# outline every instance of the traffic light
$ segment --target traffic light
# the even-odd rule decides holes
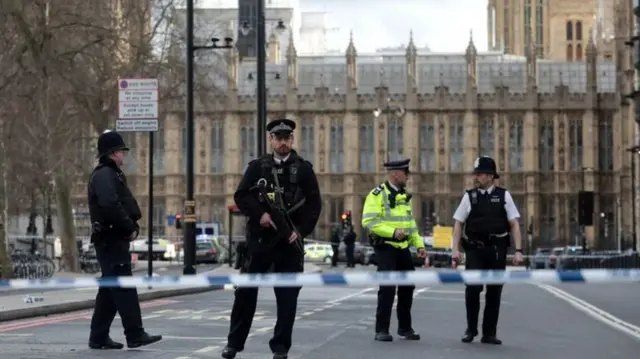
[[[342,221],[346,224],[351,224],[351,211],[346,211],[342,213],[341,217]]]
[[[177,229],[181,229],[181,214],[176,214],[175,219],[175,228]]]

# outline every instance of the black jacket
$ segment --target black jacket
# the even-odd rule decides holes
[[[278,176],[279,182],[284,192],[284,197],[293,197],[287,195],[295,192],[299,189],[305,199],[304,205],[289,215],[303,239],[312,233],[318,221],[322,208],[322,204],[318,182],[311,163],[298,156],[293,150],[286,162],[277,165],[270,154],[250,162],[234,195],[235,203],[243,214],[249,217],[249,230],[252,234],[269,235],[274,231],[262,228],[259,223],[261,217],[267,210],[264,204],[260,202],[257,191],[252,189],[260,179],[264,178],[270,186],[274,184],[273,176],[269,173],[265,173],[264,167],[266,162],[280,172]],[[297,171],[295,184],[291,180],[291,169],[294,165]]]
[[[99,237],[106,237],[110,238],[115,237],[124,239],[129,237],[134,232],[140,231],[137,221],[141,219],[141,211],[138,204],[128,186],[126,178],[121,169],[116,165],[114,161],[106,157],[102,157],[99,164],[94,170],[91,176],[88,186],[88,197],[90,217],[92,225],[98,224],[99,230]]]

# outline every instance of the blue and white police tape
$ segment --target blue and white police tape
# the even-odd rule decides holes
[[[242,274],[203,276],[199,275],[189,276],[125,277],[103,278],[47,279],[37,279],[0,281],[0,288],[32,289],[43,288],[127,287],[126,288],[151,286],[155,288],[168,287],[203,287],[232,285],[240,287],[295,287],[299,286],[316,287],[367,287],[381,285],[403,285],[482,284],[573,283],[591,284],[596,283],[629,282],[640,282],[640,269],[620,269],[618,270],[586,270],[562,272],[550,270],[522,271],[460,271],[450,270],[444,271],[370,272],[328,273],[315,274],[291,273],[255,274]]]

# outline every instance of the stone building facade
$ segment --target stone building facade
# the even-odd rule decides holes
[[[418,53],[412,38],[403,54],[378,56],[358,55],[352,39],[343,57],[298,57],[292,41],[288,47],[286,64],[268,64],[269,78],[269,117],[287,116],[298,121],[294,147],[315,166],[323,194],[324,210],[314,237],[324,240],[343,210],[352,210],[355,223],[359,223],[364,195],[386,178],[382,165],[388,158],[410,157],[413,171],[409,187],[414,196],[415,215],[423,233],[434,223],[448,225],[464,190],[472,185],[469,173],[478,154],[494,156],[501,174],[500,184],[510,189],[522,215],[523,229],[532,226],[535,244],[574,243],[582,231],[577,225],[577,192],[582,189],[596,192],[595,225],[585,230],[591,245],[613,247],[617,234],[625,238],[631,233],[631,156],[624,150],[634,144],[635,126],[632,107],[621,94],[629,93],[631,84],[622,71],[631,65],[627,56],[615,62],[598,59],[594,42],[588,43],[583,61],[552,61],[536,59],[535,45],[529,46],[525,57],[505,55],[496,52],[478,53],[471,39],[465,52],[456,54]],[[199,221],[226,223],[228,206],[247,163],[255,154],[255,84],[251,79],[254,63],[237,61],[237,54],[230,52],[227,59],[228,79],[221,84],[227,95],[196,104],[195,192]],[[167,223],[167,216],[183,211],[185,188],[184,114],[182,104],[167,104],[156,143],[154,167],[154,231],[159,235],[176,238],[179,233]],[[126,170],[142,206],[147,206],[147,134],[129,135],[132,158]],[[404,115],[391,109],[403,107]],[[381,109],[377,118],[372,112]]]

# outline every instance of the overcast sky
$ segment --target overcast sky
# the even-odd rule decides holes
[[[339,29],[328,35],[330,48],[344,49],[348,43],[349,33],[353,29],[356,47],[359,52],[371,52],[377,47],[389,47],[408,43],[410,29],[414,34],[414,40],[417,46],[428,45],[432,51],[447,52],[463,52],[468,43],[470,30],[473,30],[474,42],[479,51],[483,51],[487,49],[486,8],[486,0],[300,0],[302,11],[324,11],[329,13],[332,25]]]

